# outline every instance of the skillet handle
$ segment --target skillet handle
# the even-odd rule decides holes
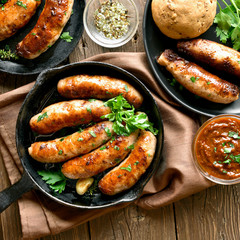
[[[4,211],[7,207],[18,199],[25,193],[29,191],[35,187],[34,183],[32,181],[26,173],[27,172],[24,172],[21,179],[17,182],[11,186],[0,192],[0,213]]]

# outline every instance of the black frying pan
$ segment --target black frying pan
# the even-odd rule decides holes
[[[0,60],[0,71],[9,73],[14,74],[26,75],[37,74],[46,69],[51,68],[56,66],[66,59],[76,46],[80,39],[83,31],[83,13],[85,5],[85,0],[75,0],[73,7],[73,13],[70,18],[63,30],[63,32],[68,32],[73,38],[71,42],[67,42],[59,38],[54,45],[45,52],[38,57],[32,60],[21,58],[15,62],[14,60],[6,61]],[[31,30],[35,25],[42,10],[44,6],[45,1],[43,0],[41,4],[37,10],[36,14],[32,17],[27,25],[21,29],[13,36],[3,41],[0,41],[0,49],[4,49],[7,44],[14,53],[16,48],[16,44],[22,40]]]
[[[160,158],[161,152],[163,145],[163,128],[161,116],[157,105],[148,89],[134,76],[121,68],[108,64],[96,62],[85,62],[81,63],[76,63],[57,68],[46,70],[40,74],[34,86],[27,96],[20,110],[16,127],[16,144],[19,156],[25,171],[21,180],[9,188],[0,193],[0,211],[2,211],[14,201],[18,199],[22,194],[34,188],[40,190],[54,200],[66,205],[83,209],[91,209],[102,208],[136,200],[141,195],[143,188],[149,180],[155,171],[159,166],[163,168],[163,162]],[[38,170],[42,170],[48,168],[53,168],[57,166],[42,164],[32,159],[29,155],[27,150],[31,143],[42,137],[34,135],[29,126],[29,121],[31,117],[39,112],[46,106],[59,101],[66,100],[58,94],[56,87],[59,80],[65,77],[77,74],[91,74],[106,75],[122,79],[130,83],[141,92],[144,98],[143,108],[148,115],[150,120],[159,131],[157,138],[157,147],[153,161],[145,173],[135,185],[130,189],[122,193],[112,197],[106,196],[99,191],[91,195],[80,196],[76,193],[75,186],[75,182],[69,180],[66,188],[64,192],[60,194],[53,192],[37,173]],[[50,138],[61,137],[61,131],[53,136],[43,138],[46,140]],[[106,171],[98,175],[96,179],[100,179]],[[72,129],[67,129],[63,136],[68,132],[72,131]]]

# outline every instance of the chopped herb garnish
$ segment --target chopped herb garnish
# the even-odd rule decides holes
[[[63,32],[61,36],[59,37],[62,39],[66,41],[67,42],[71,42],[73,38],[69,35],[69,32]]]
[[[207,85],[211,84],[211,82],[207,82]]]
[[[88,191],[91,196],[94,192],[97,192],[98,186],[98,180],[94,179],[94,180],[93,184],[89,187]]]
[[[218,163],[215,161],[214,160],[213,165],[216,165]]]
[[[234,144],[230,143],[229,142],[229,146],[232,148],[234,148]]]
[[[108,91],[106,91],[106,94],[108,94],[112,95],[113,94]]]
[[[119,177],[117,178],[119,178],[123,175],[121,174],[117,176]]]
[[[125,91],[128,92],[129,90],[128,91],[128,87],[125,83],[125,87],[124,85],[125,89]]]
[[[76,140],[78,141],[83,141],[83,137],[82,139],[81,137]]]
[[[228,172],[225,170],[221,171],[226,174]]]
[[[128,167],[122,167],[119,169],[126,170],[129,172],[131,172],[132,169],[130,164],[129,163]]]
[[[81,128],[79,128],[78,133],[82,133],[84,130]]]
[[[223,163],[230,164],[231,163],[231,159],[226,159],[228,160],[223,161]]]
[[[228,135],[229,137],[233,137],[235,139],[240,139],[240,137],[237,132],[229,131]]]
[[[90,136],[96,137],[96,135],[94,131],[90,130],[89,133],[92,135]]]
[[[224,148],[224,153],[231,153],[232,148]]]
[[[37,34],[35,33],[31,33],[31,35],[35,36]]]
[[[222,146],[225,146],[226,144],[226,142],[222,143]]]
[[[58,154],[61,155],[62,155],[63,151],[64,150],[59,150]]]
[[[97,100],[95,99],[88,99],[89,102],[93,102]]]
[[[220,164],[223,162],[219,161],[217,162]]]
[[[105,133],[106,132],[108,137],[111,137],[111,132],[109,128],[107,126],[105,129]]]
[[[102,150],[106,149],[106,146],[103,146],[99,149]]]
[[[148,157],[151,157],[151,155],[152,154],[148,153]]]
[[[42,113],[44,114],[38,116],[37,122],[38,122],[44,119],[44,118],[48,118],[47,112]]]
[[[130,149],[134,149],[134,144],[131,144],[131,145],[126,148]]]
[[[5,49],[0,49],[0,59],[5,60],[9,60],[13,59],[14,60],[18,60],[19,58],[20,57],[15,54],[17,53],[13,53],[10,49],[8,44],[7,46],[6,44]]]
[[[214,146],[214,152],[218,151],[217,150],[216,146],[215,148]]]
[[[23,8],[27,9],[27,8],[26,4],[24,4],[22,3],[24,2],[17,0],[16,4],[19,6],[23,7]]]
[[[121,158],[116,158],[114,161],[117,163],[119,163],[121,160]]]
[[[121,149],[117,146],[114,146],[115,151],[116,150],[117,150]]]
[[[136,165],[140,164],[139,163],[139,161],[137,161],[133,164]]]
[[[193,75],[190,79],[193,83],[197,81],[199,78],[200,77],[193,77]]]
[[[92,147],[95,147],[95,145],[96,144],[92,143]]]
[[[90,107],[85,108],[87,109],[87,111],[91,113],[92,111]]]

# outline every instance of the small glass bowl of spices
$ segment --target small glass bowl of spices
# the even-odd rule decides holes
[[[131,40],[135,33],[138,27],[139,17],[137,8],[133,0],[89,0],[85,8],[83,16],[83,21],[86,32],[93,41],[101,46],[109,48],[114,48],[119,47]]]
[[[236,115],[227,114],[223,114],[212,118],[205,122],[199,129],[196,134],[193,142],[192,149],[193,157],[195,165],[201,174],[208,179],[216,183],[225,185],[229,185],[233,184],[240,183],[240,116]]]

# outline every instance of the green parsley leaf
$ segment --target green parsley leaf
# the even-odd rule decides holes
[[[93,102],[97,100],[95,99],[88,99],[89,102]]]
[[[104,105],[110,107],[112,112],[112,113],[105,115],[101,117],[103,119],[108,118],[108,120],[113,122],[113,130],[117,135],[121,135],[128,136],[137,129],[145,129],[150,131],[155,135],[157,135],[158,131],[158,130],[153,127],[153,123],[149,122],[148,119],[147,115],[145,113],[135,114],[135,110],[134,106],[131,106],[124,97],[121,94],[118,96],[108,100]]]
[[[131,145],[126,148],[128,149],[134,149],[134,144],[131,144]]]
[[[61,155],[62,155],[63,151],[64,150],[59,150],[58,154]]]
[[[214,152],[218,151],[217,150],[216,146],[215,148],[214,146]]]
[[[107,127],[104,129],[107,134],[108,137],[111,137],[111,132],[109,128]]]
[[[223,163],[230,164],[231,163],[231,159],[226,159],[228,160],[223,161]]]
[[[42,113],[44,114],[38,116],[37,121],[38,122],[44,119],[44,118],[48,118],[47,112]]]
[[[139,161],[137,161],[133,164],[136,165],[140,164],[139,163]]]
[[[221,171],[224,173],[227,173],[227,171],[225,170]]]
[[[71,42],[73,38],[69,35],[69,32],[63,32],[60,37],[62,39],[66,41],[67,42]]]
[[[122,167],[119,169],[125,170],[129,172],[131,172],[132,169],[130,164],[129,163],[128,167]]]
[[[35,33],[31,33],[31,35],[35,36],[37,34]]]
[[[92,113],[92,111],[90,107],[88,107],[86,108],[88,112]]]
[[[42,178],[49,186],[52,189],[56,192],[62,193],[65,189],[66,183],[66,179],[64,175],[62,174],[61,170],[57,171],[57,172],[42,170],[37,172]]]
[[[76,140],[78,141],[83,141],[83,137],[82,139],[81,137]]]
[[[114,148],[115,150],[119,150],[120,148],[119,147],[115,145]]]
[[[128,87],[125,83],[125,87],[124,85],[125,89],[125,91],[128,92],[129,90],[128,91]]]

